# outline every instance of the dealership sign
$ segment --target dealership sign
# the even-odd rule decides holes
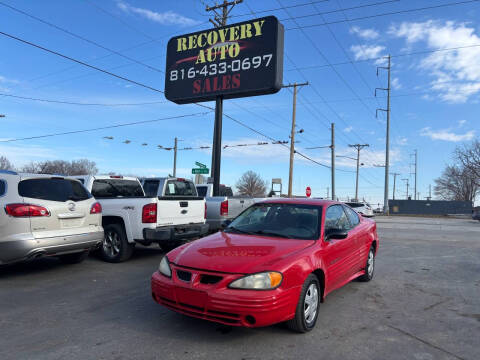
[[[274,15],[262,18],[256,19],[175,37],[168,42],[165,81],[165,95],[167,99],[179,104],[214,100],[218,95],[226,99],[232,98],[275,93],[279,91],[282,85],[283,75],[283,52],[284,30],[283,26]]]

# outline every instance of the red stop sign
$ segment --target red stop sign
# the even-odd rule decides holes
[[[308,185],[306,188],[306,196],[309,197],[311,196],[311,189]]]

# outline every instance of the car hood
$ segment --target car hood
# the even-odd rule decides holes
[[[277,270],[271,267],[275,262],[295,252],[303,249],[314,244],[315,240],[304,240],[277,238],[218,232],[217,233],[193,242],[176,249],[168,254],[169,260],[177,265],[182,266],[205,270],[232,273],[248,273],[265,270]]]

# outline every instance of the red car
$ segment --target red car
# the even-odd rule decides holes
[[[379,242],[374,221],[364,218],[349,207],[334,201],[303,199],[280,199],[261,202],[251,206],[231,222],[223,231],[184,245],[168,253],[160,263],[158,271],[153,274],[151,279],[152,295],[155,301],[172,310],[191,316],[233,326],[258,327],[286,321],[291,329],[300,332],[307,332],[315,326],[320,304],[329,293],[356,278],[365,281],[371,280],[374,272],[374,261]]]

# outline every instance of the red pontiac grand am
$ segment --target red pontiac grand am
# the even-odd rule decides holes
[[[365,281],[371,280],[374,273],[375,256],[379,245],[375,221],[363,217],[347,206],[333,201],[306,199],[278,199],[256,203],[239,215],[222,231],[184,245],[171,251],[161,260],[158,271],[152,275],[151,286],[154,300],[170,309],[187,315],[234,326],[258,327],[286,321],[291,330],[301,332],[309,331],[316,325],[320,304],[329,293],[356,278]]]

